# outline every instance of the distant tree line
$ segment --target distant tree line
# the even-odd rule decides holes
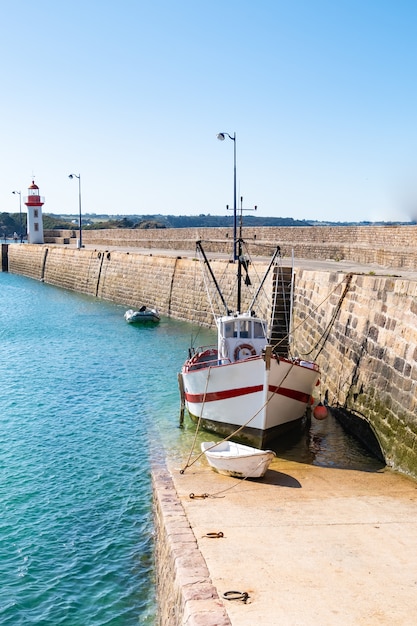
[[[219,216],[201,214],[188,216],[160,215],[144,215],[118,216],[114,218],[104,215],[98,217],[94,214],[84,214],[82,217],[83,229],[87,230],[106,229],[146,229],[181,228],[216,227],[229,228],[233,227],[233,215]],[[336,226],[369,225],[387,225],[416,224],[416,222],[322,222],[311,220],[296,220],[292,218],[274,217],[266,217],[250,215],[243,215],[244,226],[259,227],[284,227],[338,225]],[[0,216],[0,238],[11,238],[15,232],[20,236],[20,218],[22,221],[22,235],[26,237],[27,221],[26,212],[18,213],[10,213],[2,212]],[[43,214],[43,226],[45,230],[78,230],[78,216],[70,216],[50,214]],[[240,214],[237,221],[239,226]]]
[[[0,214],[0,233],[1,238],[12,238],[15,231],[20,237],[20,213],[14,214],[4,212]],[[22,234],[26,234],[26,215],[22,215]]]
[[[84,228],[88,229],[111,228],[137,228],[141,229],[158,228],[182,228],[205,227],[233,227],[233,216],[215,216],[202,214],[193,216],[178,216],[170,215],[166,216],[158,215],[138,215],[126,217],[119,219],[112,219],[93,222]],[[244,215],[243,219],[246,226],[307,226],[312,225],[312,221],[300,220],[295,220],[291,218],[272,218],[248,216]]]
[[[7,238],[12,238],[15,232],[20,237],[20,227],[22,230],[22,236],[26,238],[27,228],[27,216],[26,211],[21,213],[8,213],[6,212],[0,213],[0,236],[2,239]],[[45,230],[60,229],[74,229],[75,227],[74,223],[66,219],[54,217],[44,214],[43,215],[43,226]]]

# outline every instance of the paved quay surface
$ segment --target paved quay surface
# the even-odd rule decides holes
[[[229,590],[249,593],[249,602],[223,600],[232,626],[377,626],[412,626],[417,622],[417,482],[387,469],[376,472],[351,471],[307,465],[279,458],[275,459],[262,480],[240,480],[219,475],[212,471],[203,458],[180,475],[181,467],[168,464],[177,493],[197,541],[198,547],[207,565],[212,582],[220,598]],[[208,538],[207,533],[224,533],[223,538]],[[204,626],[215,626],[208,613]],[[197,495],[210,494],[205,498],[190,498],[190,493]]]
[[[344,260],[338,261],[330,259],[305,259],[296,257],[294,260],[294,268],[330,271],[337,271],[346,273],[353,272],[368,274],[371,272],[380,275],[389,275],[406,278],[412,280],[417,280],[417,269],[401,268],[397,268],[372,264],[360,264],[354,261],[348,260]],[[127,252],[147,255],[167,257],[195,258],[196,254],[195,249],[177,250],[154,248],[126,247],[115,245],[105,245],[87,244],[82,246],[85,249]],[[207,258],[212,259],[228,258],[231,256],[224,253],[209,253]],[[284,266],[293,263],[291,257],[282,257],[282,262]],[[53,244],[63,248],[74,247],[62,244]],[[256,258],[270,261],[270,257],[254,257]]]

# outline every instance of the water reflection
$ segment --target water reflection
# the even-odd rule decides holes
[[[327,418],[320,421],[313,417],[307,418],[297,427],[279,437],[276,441],[269,444],[268,448],[274,450],[279,458],[301,463],[319,466],[373,472],[378,471],[386,465],[373,455],[354,437],[345,430],[335,416],[329,411]],[[208,439],[221,440],[217,436],[202,430],[196,434],[195,425],[186,414],[182,428],[170,429],[161,433],[169,456],[182,467],[186,466],[191,452],[190,463],[200,455],[200,443]]]
[[[298,428],[282,436],[271,448],[282,458],[293,461],[325,467],[366,471],[378,471],[384,467],[384,463],[375,457],[357,440],[353,436],[346,432],[338,421],[329,411],[326,419],[318,420],[313,417],[309,418]]]

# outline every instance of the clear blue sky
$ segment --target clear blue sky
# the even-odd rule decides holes
[[[2,4],[1,55],[1,142],[0,211],[18,212],[20,199],[11,192],[20,189],[25,196],[33,175],[45,199],[44,212],[69,213],[78,212],[78,181],[68,179],[68,173],[81,174],[83,212],[118,214],[226,214],[226,204],[233,205],[233,140],[217,141],[218,132],[236,133],[238,196],[243,195],[243,207],[258,206],[258,215],[334,221],[414,219],[417,215],[417,35],[417,2],[411,0],[81,0],[68,2],[19,0]]]

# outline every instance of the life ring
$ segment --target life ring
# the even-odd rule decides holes
[[[235,361],[250,357],[251,356],[255,356],[256,354],[256,350],[253,345],[249,344],[241,344],[237,345],[234,351],[234,357]]]

